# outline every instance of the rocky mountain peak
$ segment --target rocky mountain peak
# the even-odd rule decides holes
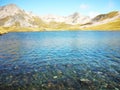
[[[5,10],[3,11],[10,12],[11,11],[12,12],[20,10],[20,9],[17,5],[13,4],[7,4],[9,5],[2,6],[0,9],[1,10]]]
[[[80,13],[76,12],[74,13],[70,16],[76,17],[80,16]]]
[[[8,7],[17,8],[19,7],[15,4],[9,4],[3,7]]]
[[[88,23],[90,21],[90,17],[79,14],[81,13],[76,12],[74,13],[73,14],[68,16],[66,20],[69,24],[81,24]]]
[[[8,4],[8,5],[0,7],[0,11],[1,15],[0,13],[0,18],[4,18],[8,16],[12,16],[20,12],[21,10],[17,5],[13,4]]]

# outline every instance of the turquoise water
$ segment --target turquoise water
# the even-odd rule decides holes
[[[0,90],[119,90],[120,88],[120,32],[110,32],[84,31],[67,31],[65,32],[32,32],[14,33],[10,33],[0,36]]]

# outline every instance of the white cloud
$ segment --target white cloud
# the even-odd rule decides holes
[[[91,17],[89,18],[93,18],[101,13],[93,11],[92,11],[87,14]]]
[[[80,9],[88,9],[89,7],[89,5],[85,4],[81,4],[80,7]]]

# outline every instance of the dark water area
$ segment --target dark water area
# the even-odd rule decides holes
[[[87,31],[66,31],[62,32],[30,32],[14,33],[10,33],[0,36],[0,90],[120,90],[120,32],[107,32]]]

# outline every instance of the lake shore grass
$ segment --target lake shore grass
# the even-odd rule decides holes
[[[84,28],[80,28],[80,25],[73,26],[69,27],[64,27],[66,28],[62,27],[50,28],[42,28],[44,27],[39,28],[25,27],[0,27],[0,35],[1,35],[11,32],[36,32],[51,31],[120,31],[120,27],[118,23],[116,27],[113,26],[116,25],[116,22],[112,22],[114,23],[105,24],[91,27]]]

